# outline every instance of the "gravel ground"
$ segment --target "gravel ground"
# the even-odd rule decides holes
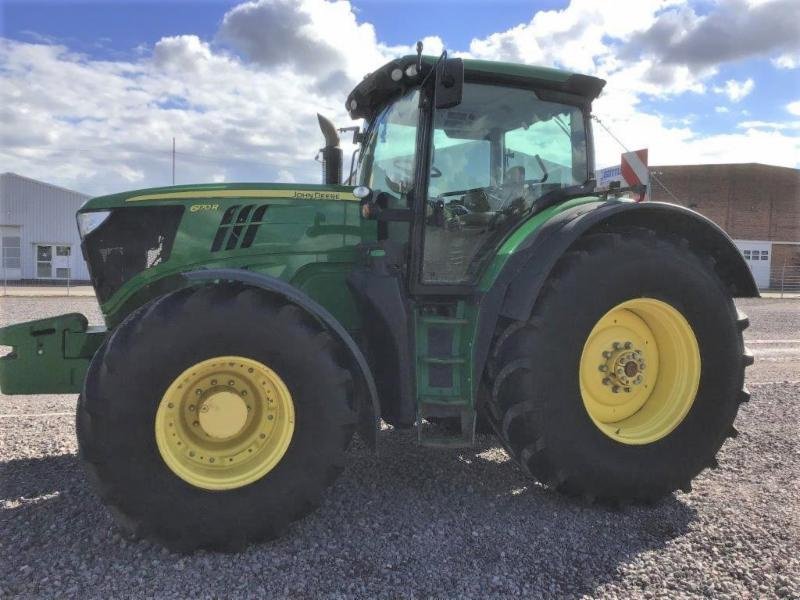
[[[800,441],[800,300],[752,300],[740,302],[753,323],[746,336],[757,357],[748,374],[753,400],[742,407],[737,424],[741,436],[727,442],[720,455],[721,469],[701,474],[690,494],[679,493],[653,506],[617,510],[586,506],[549,492],[527,479],[489,437],[482,437],[474,450],[448,451],[417,447],[412,432],[383,430],[379,458],[357,444],[350,453],[347,468],[316,513],[291,528],[286,538],[233,555],[200,552],[191,556],[176,555],[143,541],[124,540],[88,486],[77,460],[73,420],[75,396],[0,397],[0,597],[269,597],[573,597],[644,598],[657,597],[800,598]],[[94,299],[0,298],[0,324],[76,310],[100,320]]]

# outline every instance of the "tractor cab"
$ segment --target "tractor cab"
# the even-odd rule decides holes
[[[379,238],[394,243],[410,242],[410,285],[416,293],[460,293],[474,286],[500,242],[523,221],[559,199],[593,190],[593,167],[589,118],[590,103],[603,86],[603,80],[546,69],[516,66],[506,74],[492,62],[490,74],[486,63],[457,59],[423,60],[408,57],[391,62],[372,74],[351,93],[346,104],[353,117],[365,117],[367,126],[353,182],[365,188],[363,216],[379,220]]]

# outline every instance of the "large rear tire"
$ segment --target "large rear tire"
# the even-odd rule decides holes
[[[78,406],[77,426],[80,456],[100,496],[123,529],[138,536],[151,537],[176,550],[189,551],[198,548],[234,550],[250,542],[277,537],[293,522],[317,507],[324,491],[344,468],[345,452],[354,431],[356,419],[351,377],[335,340],[302,309],[259,290],[236,284],[218,284],[175,292],[138,309],[122,323],[92,360]]]
[[[744,368],[752,362],[744,347],[741,332],[748,325],[715,272],[713,259],[696,255],[685,240],[667,238],[643,229],[617,233],[598,233],[587,236],[558,262],[527,322],[507,322],[498,330],[491,356],[492,394],[489,403],[490,420],[506,448],[529,474],[564,493],[615,503],[652,501],[677,489],[689,490],[691,480],[706,467],[717,465],[715,456],[726,438],[736,434],[733,424],[740,403],[749,397],[743,389]]]

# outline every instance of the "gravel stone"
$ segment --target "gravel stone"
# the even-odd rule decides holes
[[[357,441],[349,453],[347,467],[316,513],[291,527],[286,537],[233,554],[198,552],[189,556],[174,554],[144,540],[126,540],[92,492],[78,462],[74,426],[75,395],[0,397],[0,597],[108,598],[113,597],[206,598],[236,597],[337,598],[698,598],[800,598],[800,300],[745,300],[738,304],[752,319],[746,335],[757,361],[747,372],[753,400],[740,409],[738,439],[727,441],[719,456],[720,468],[700,474],[691,493],[677,493],[652,506],[632,506],[621,509],[591,506],[553,494],[525,476],[490,436],[480,436],[475,449],[445,450],[418,447],[414,432],[384,428],[380,435],[380,454],[376,457]],[[94,324],[102,319],[92,298],[0,298],[0,325],[73,311],[84,312]]]

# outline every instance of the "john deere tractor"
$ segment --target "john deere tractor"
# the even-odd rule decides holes
[[[744,368],[752,362],[741,337],[747,322],[732,297],[758,295],[750,272],[726,233],[700,215],[680,206],[632,199],[595,190],[590,108],[605,82],[595,77],[530,66],[416,55],[395,59],[364,78],[345,100],[350,116],[367,124],[354,134],[361,151],[343,180],[339,131],[322,117],[324,185],[208,184],[147,189],[93,198],[77,214],[83,249],[106,325],[88,328],[85,316],[74,313],[0,329],[0,344],[14,347],[0,362],[0,385],[4,394],[78,394],[77,427],[80,455],[96,490],[122,527],[177,549],[231,548],[280,535],[290,523],[312,511],[345,464],[346,451],[355,433],[374,449],[381,420],[397,429],[417,427],[419,444],[443,447],[470,446],[479,427],[487,427],[524,471],[560,493],[608,503],[649,502],[682,488],[714,461],[748,392],[743,390]]]

